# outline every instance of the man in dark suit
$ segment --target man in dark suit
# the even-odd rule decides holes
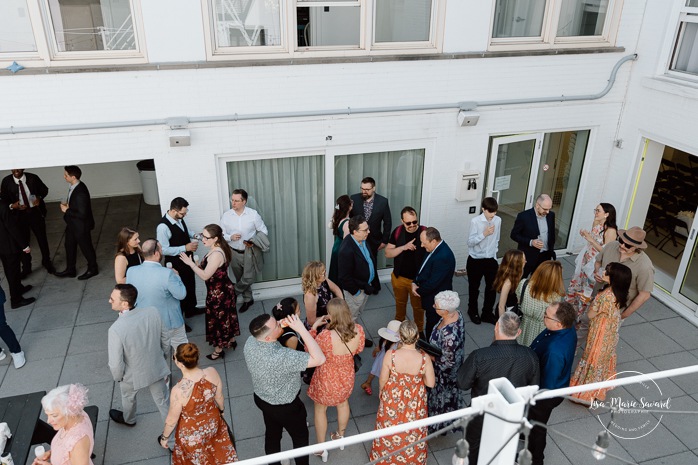
[[[426,319],[425,332],[424,337],[428,339],[434,327],[440,320],[434,308],[434,298],[439,292],[453,289],[452,282],[456,264],[455,257],[451,249],[442,239],[438,230],[433,227],[429,227],[420,234],[421,245],[428,253],[424,260],[412,285],[412,294],[421,297],[422,306],[425,311]]]
[[[13,169],[12,174],[5,177],[0,184],[0,199],[10,207],[22,233],[26,239],[26,243],[30,244],[30,230],[34,233],[41,251],[43,265],[49,273],[54,274],[55,270],[51,262],[46,230],[45,218],[47,210],[44,200],[50,190],[37,175],[30,173],[25,173],[24,169]],[[24,254],[21,258],[22,269],[21,276],[23,278],[30,274],[32,266],[30,254]]]
[[[511,239],[518,243],[518,249],[524,252],[526,261],[522,277],[528,277],[544,260],[555,260],[556,256],[554,251],[555,241],[555,214],[551,210],[553,202],[549,195],[542,194],[537,197],[534,207],[518,214],[510,235]]]
[[[60,207],[63,213],[66,224],[65,237],[66,263],[66,270],[54,274],[58,277],[75,277],[77,273],[76,269],[77,251],[78,245],[87,261],[87,271],[78,277],[79,280],[86,280],[98,274],[98,269],[95,250],[92,243],[91,232],[94,228],[95,224],[92,212],[90,195],[87,186],[80,180],[82,172],[79,167],[73,165],[64,167],[64,178],[70,185],[67,203],[62,202]]]
[[[366,304],[369,295],[375,294],[379,282],[375,262],[375,258],[366,244],[370,229],[363,215],[352,216],[348,223],[349,233],[344,239],[339,249],[338,262],[338,270],[339,284],[343,291],[344,297],[351,311],[354,320],[358,319]],[[374,344],[367,337],[366,346],[370,347]]]
[[[26,254],[30,253],[29,245],[21,233],[19,228],[14,219],[10,215],[9,207],[5,204],[0,203],[0,258],[8,284],[10,294],[11,308],[14,309],[33,303],[36,299],[32,297],[24,299],[23,294],[30,290],[32,286],[23,286],[21,282],[20,273],[20,264],[22,252]]]
[[[373,254],[375,264],[378,252],[387,246],[392,228],[391,212],[389,206],[388,199],[375,193],[375,180],[371,177],[365,177],[361,182],[361,192],[350,197],[353,203],[351,217],[360,215],[365,218],[370,229],[370,233],[367,240],[369,248]]]

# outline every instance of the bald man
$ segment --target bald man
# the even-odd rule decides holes
[[[510,235],[511,239],[518,243],[518,249],[524,252],[526,259],[526,263],[523,273],[523,277],[527,277],[535,271],[539,264],[546,260],[555,260],[556,256],[554,250],[556,233],[555,228],[555,214],[551,209],[553,205],[551,197],[546,194],[540,194],[536,199],[534,207],[519,213],[517,216]]]

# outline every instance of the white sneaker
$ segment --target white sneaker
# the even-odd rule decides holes
[[[0,348],[0,360],[4,360],[6,358],[6,354],[3,349]]]
[[[19,351],[21,352],[11,354],[13,359],[13,363],[15,368],[18,369],[22,367],[26,364],[26,360],[23,351]]]

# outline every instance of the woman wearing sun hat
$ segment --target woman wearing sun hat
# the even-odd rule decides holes
[[[602,274],[600,270],[604,270],[608,264],[612,262],[621,263],[631,269],[632,276],[627,301],[627,306],[622,311],[621,318],[625,319],[640,308],[650,297],[654,286],[654,267],[648,255],[642,251],[647,248],[645,237],[646,233],[642,228],[635,226],[625,230],[618,230],[618,241],[605,245],[603,249],[596,257],[594,277],[598,283],[602,282]]]
[[[386,327],[381,328],[377,331],[380,337],[380,341],[373,350],[373,357],[375,357],[371,370],[365,382],[360,385],[367,395],[372,395],[372,382],[374,378],[379,377],[385,353],[391,348],[393,344],[399,342],[399,330],[401,322],[397,320],[391,320]]]

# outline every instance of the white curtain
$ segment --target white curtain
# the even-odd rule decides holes
[[[363,178],[369,176],[376,180],[376,193],[387,198],[390,206],[393,228],[400,224],[400,212],[404,206],[412,206],[421,218],[421,207],[424,155],[425,149],[414,149],[410,150],[356,154],[335,157],[335,199],[344,194],[351,195],[360,192],[360,185]],[[382,252],[378,258],[378,268],[385,268],[388,264]]]
[[[27,5],[26,0],[2,0],[0,3],[0,52],[14,52],[35,51],[37,50],[33,33],[32,27],[27,9]]]
[[[594,36],[602,34],[608,7],[608,0],[565,0],[562,2],[558,25],[557,36],[561,37],[584,36]]]
[[[497,0],[495,11],[495,21],[493,35],[494,38],[522,37],[537,37],[541,35],[542,27],[546,4],[546,0]]]
[[[309,260],[325,260],[325,239],[326,229],[324,207],[324,155],[228,162],[227,166],[229,197],[236,188],[246,189],[249,196],[247,206],[258,211],[268,228],[271,246],[269,252],[264,254],[265,267],[258,281],[265,281],[300,277],[303,268]]]
[[[432,0],[376,0],[375,13],[375,43],[394,42],[428,41],[430,37],[430,29]]]

